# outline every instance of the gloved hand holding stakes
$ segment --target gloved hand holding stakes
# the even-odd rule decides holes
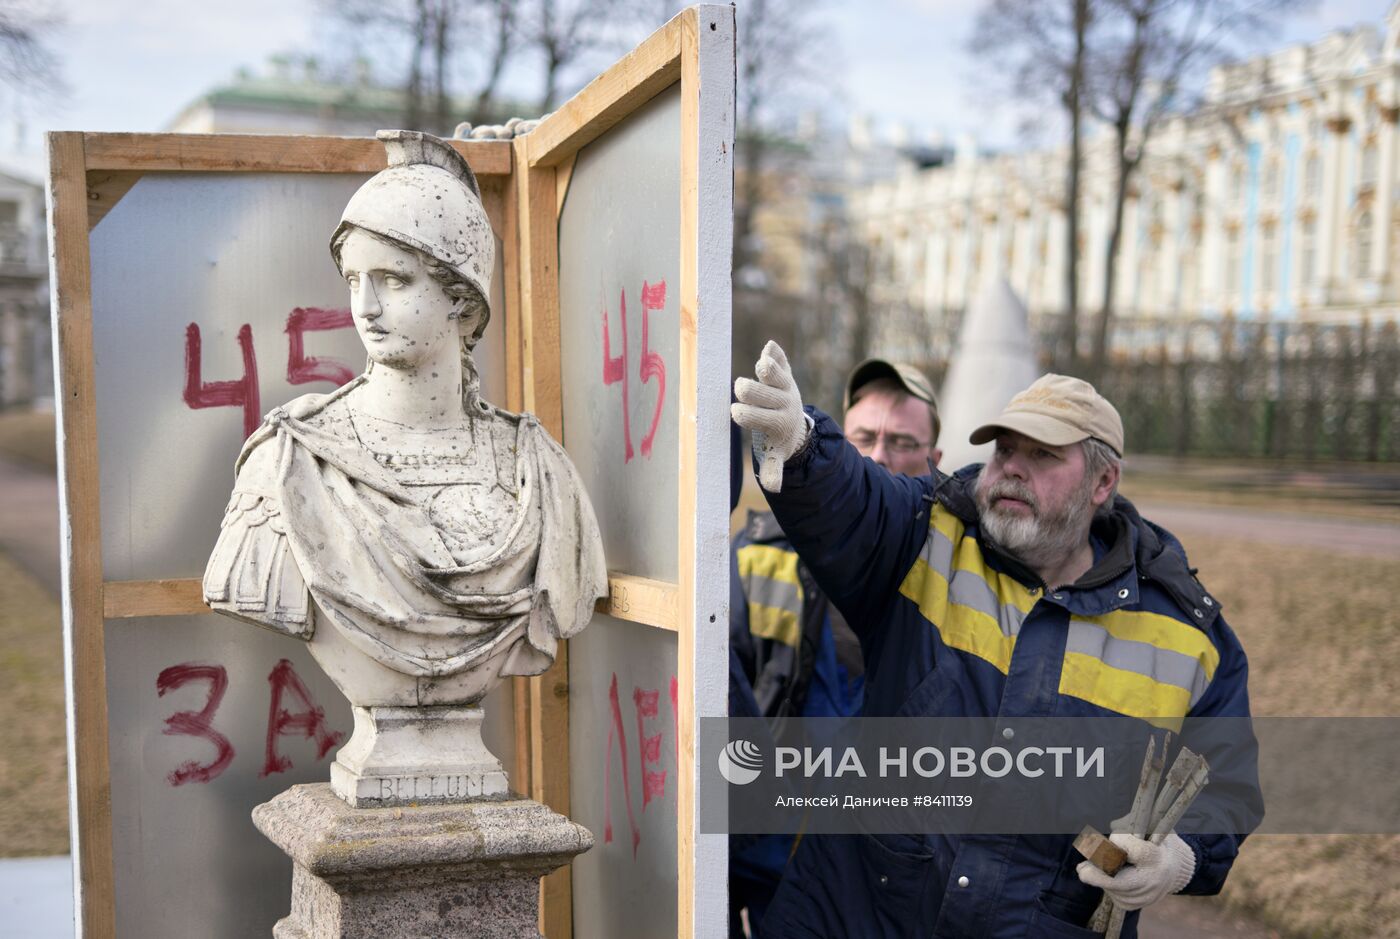
[[[1191,881],[1196,865],[1195,854],[1189,845],[1173,831],[1165,837],[1160,844],[1126,833],[1111,834],[1110,840],[1127,853],[1129,863],[1111,877],[1086,860],[1077,866],[1078,878],[1085,884],[1102,889],[1123,910],[1141,909],[1183,889]]]
[[[736,379],[734,388],[738,402],[730,405],[733,421],[752,432],[755,452],[760,461],[759,479],[763,488],[770,492],[781,492],[784,463],[805,445],[812,423],[803,411],[801,397],[792,375],[786,355],[777,343],[770,340],[765,346],[755,366],[757,381],[741,377]]]

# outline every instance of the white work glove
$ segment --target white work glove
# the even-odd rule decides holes
[[[765,490],[776,493],[781,491],[783,464],[805,445],[812,423],[802,409],[801,398],[784,352],[778,344],[770,340],[765,346],[755,366],[757,381],[742,377],[736,379],[734,388],[738,403],[730,404],[733,421],[752,432],[755,451],[760,460],[759,482]]]
[[[1102,889],[1119,907],[1129,911],[1143,908],[1183,889],[1195,874],[1196,860],[1192,848],[1173,831],[1159,845],[1127,833],[1112,834],[1109,839],[1128,854],[1127,864],[1111,877],[1086,859],[1077,866],[1078,877],[1084,884]]]

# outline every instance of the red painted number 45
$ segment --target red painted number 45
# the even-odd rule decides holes
[[[649,349],[649,324],[650,312],[664,309],[666,297],[666,283],[661,281],[655,284],[643,283],[641,294],[641,352],[638,375],[642,384],[656,379],[656,400],[649,427],[642,439],[640,446],[642,457],[650,458],[663,407],[666,383],[666,369],[661,355]],[[603,379],[605,386],[622,382],[622,408],[624,439],[624,462],[630,462],[634,455],[630,425],[628,352],[627,295],[623,289],[620,300],[621,351],[616,355],[612,354],[608,309],[605,304],[602,311]]]

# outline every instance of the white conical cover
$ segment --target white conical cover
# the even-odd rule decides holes
[[[966,313],[939,399],[943,426],[939,441],[943,454],[939,469],[950,473],[973,462],[985,462],[993,444],[973,445],[967,439],[976,428],[996,418],[1013,396],[1030,385],[1040,374],[1035,345],[1028,323],[1027,311],[1006,280],[998,278],[979,295]]]

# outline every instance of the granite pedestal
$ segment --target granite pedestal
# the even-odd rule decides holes
[[[461,937],[537,939],[539,879],[593,846],[590,831],[536,802],[517,798],[391,808],[351,808],[324,783],[292,787],[253,811],[255,826],[294,860],[291,913],[273,928],[276,939],[397,939],[401,937]]]

